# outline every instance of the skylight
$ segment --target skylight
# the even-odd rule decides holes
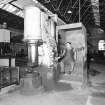
[[[0,8],[1,8],[6,4],[0,4]]]
[[[0,4],[0,8],[14,14],[21,17],[24,17],[23,11],[10,4]]]

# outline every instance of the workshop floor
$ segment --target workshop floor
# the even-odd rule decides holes
[[[86,104],[87,96],[83,91],[79,90],[71,89],[73,88],[67,89],[67,87],[66,88],[67,90],[64,89],[64,91],[62,86],[60,87],[62,88],[60,92],[57,88],[57,90],[54,90],[46,92],[41,92],[35,95],[30,96],[26,96],[21,94],[20,91],[16,91],[12,93],[7,94],[1,97],[0,98],[0,105],[84,105]],[[70,87],[68,84],[67,86]]]
[[[92,63],[90,67],[91,69],[92,72],[93,70],[91,77],[90,75],[90,80],[92,84],[92,85],[89,89],[91,93],[88,97],[87,102],[87,104],[85,105],[105,105],[105,65],[97,63]],[[98,72],[94,72],[94,70],[96,71]]]
[[[59,85],[54,89],[50,91],[41,91],[38,93],[34,95],[30,96],[25,95],[21,94],[20,90],[14,91],[6,94],[2,96],[0,96],[0,105],[105,105],[105,70],[103,69],[103,65],[101,65],[95,66],[98,64],[93,64],[94,69],[96,69],[100,71],[100,73],[92,76],[91,74],[90,79],[92,83],[92,86],[88,87],[90,88],[84,89],[85,90],[80,89],[80,83],[73,82],[71,83],[63,78],[59,81]],[[65,75],[66,77],[70,75]]]

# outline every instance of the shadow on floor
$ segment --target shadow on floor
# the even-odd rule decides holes
[[[101,97],[99,98],[104,97],[105,97],[105,93],[101,92],[93,92],[92,95],[94,97]]]
[[[53,91],[53,90],[58,92],[63,91],[69,91],[73,89],[71,85],[66,83],[60,82],[57,83],[52,86],[49,86],[44,89],[47,91]]]

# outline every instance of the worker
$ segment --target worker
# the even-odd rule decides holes
[[[74,50],[70,42],[66,42],[63,47],[62,47],[60,52],[62,53],[58,55],[60,56],[57,58],[55,59],[57,59],[61,66],[61,73],[63,70],[64,73],[69,72],[70,75],[72,71],[74,71],[75,60],[74,57]]]

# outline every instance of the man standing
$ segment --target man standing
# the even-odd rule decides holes
[[[63,62],[65,66],[66,71],[70,73],[70,75],[72,71],[74,71],[75,60],[74,57],[74,50],[70,42],[66,42],[65,44],[66,50],[66,54],[63,60]]]
[[[57,57],[59,64],[60,62],[61,68],[61,72],[67,73],[68,71],[71,75],[72,70],[73,72],[74,70],[75,61],[74,56],[74,51],[72,46],[70,42],[66,42],[62,48],[60,52],[58,59]]]

